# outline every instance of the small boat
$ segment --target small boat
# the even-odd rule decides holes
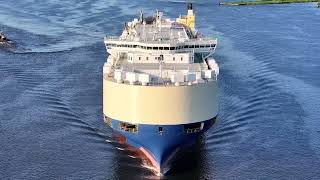
[[[4,33],[2,32],[0,32],[0,46],[12,47],[12,41],[6,37]]]

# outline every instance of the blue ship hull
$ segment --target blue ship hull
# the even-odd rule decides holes
[[[105,120],[114,130],[124,136],[126,143],[136,148],[141,150],[160,174],[165,174],[170,168],[171,161],[176,155],[179,151],[193,144],[197,141],[198,137],[206,131],[215,123],[216,117],[212,118],[212,119],[200,122],[198,123],[202,123],[201,131],[198,129],[194,131],[185,129],[185,125],[153,125],[139,124],[136,132],[131,132],[127,131],[120,127],[121,121],[113,119]]]

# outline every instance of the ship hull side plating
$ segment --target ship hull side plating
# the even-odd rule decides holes
[[[145,86],[133,85],[121,83],[117,83],[104,78],[103,81],[103,109],[105,120],[114,130],[118,132],[126,138],[126,143],[140,149],[150,161],[155,168],[156,172],[164,175],[170,166],[170,159],[174,158],[179,151],[192,144],[198,139],[198,137],[210,127],[218,112],[218,92],[217,81],[212,81],[202,84],[196,84],[188,86]],[[185,125],[195,124],[201,124],[201,130],[196,132],[189,133],[185,132]],[[132,125],[138,127],[134,131],[128,132],[120,128],[120,123],[128,123],[128,127]],[[159,128],[159,127],[162,127],[162,133]]]
[[[217,81],[211,81],[206,83],[187,86],[146,86],[132,85],[114,82],[104,79],[103,82],[103,111],[105,115],[111,118],[134,124],[165,125],[187,124],[199,122],[217,116],[218,110],[218,92]]]
[[[209,129],[216,121],[216,117],[200,122],[203,123],[203,128],[201,131],[192,133],[185,133],[183,124],[177,125],[153,125],[139,124],[138,132],[133,133],[124,131],[118,126],[121,121],[113,119],[108,124],[118,133],[125,137],[126,143],[142,151],[149,160],[157,172],[157,173],[164,174],[170,169],[171,162],[177,155],[177,153],[195,143],[199,136]],[[162,133],[159,132],[159,127],[163,128],[162,129]]]

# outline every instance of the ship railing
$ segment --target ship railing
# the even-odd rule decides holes
[[[190,39],[186,39],[182,41],[180,41],[176,39],[167,39],[169,40],[164,39],[159,41],[155,40],[154,41],[141,39],[137,40],[125,39],[121,39],[120,37],[116,36],[105,36],[105,41],[110,41],[127,42],[137,42],[151,44],[184,44],[184,43],[188,44],[192,43],[196,44],[213,43],[213,44],[217,43],[217,39],[216,38],[212,38],[206,37],[202,38]]]
[[[117,83],[129,85],[144,86],[160,86],[164,87],[169,86],[175,86],[177,85],[168,78],[163,78],[162,80],[156,81],[158,80],[153,80],[148,83],[145,85],[142,84],[142,82],[137,81],[133,83],[133,84],[128,81],[124,79],[120,82],[117,82],[117,81],[112,74],[104,74],[103,76],[104,80],[105,80]],[[219,79],[215,78],[211,78],[213,79],[201,79],[204,81],[200,82],[196,83],[196,82],[185,81],[183,82],[179,82],[179,86],[190,86],[200,84],[204,84],[206,83],[215,81],[215,82]]]

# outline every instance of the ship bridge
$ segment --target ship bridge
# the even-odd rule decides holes
[[[169,53],[177,53],[185,51],[204,52],[208,52],[214,50],[217,44],[217,39],[207,38],[186,39],[178,41],[173,39],[162,39],[157,41],[153,40],[133,40],[121,39],[118,37],[105,37],[105,44],[107,49],[115,49],[118,51],[140,51],[149,50],[149,52],[153,50],[170,51]]]

